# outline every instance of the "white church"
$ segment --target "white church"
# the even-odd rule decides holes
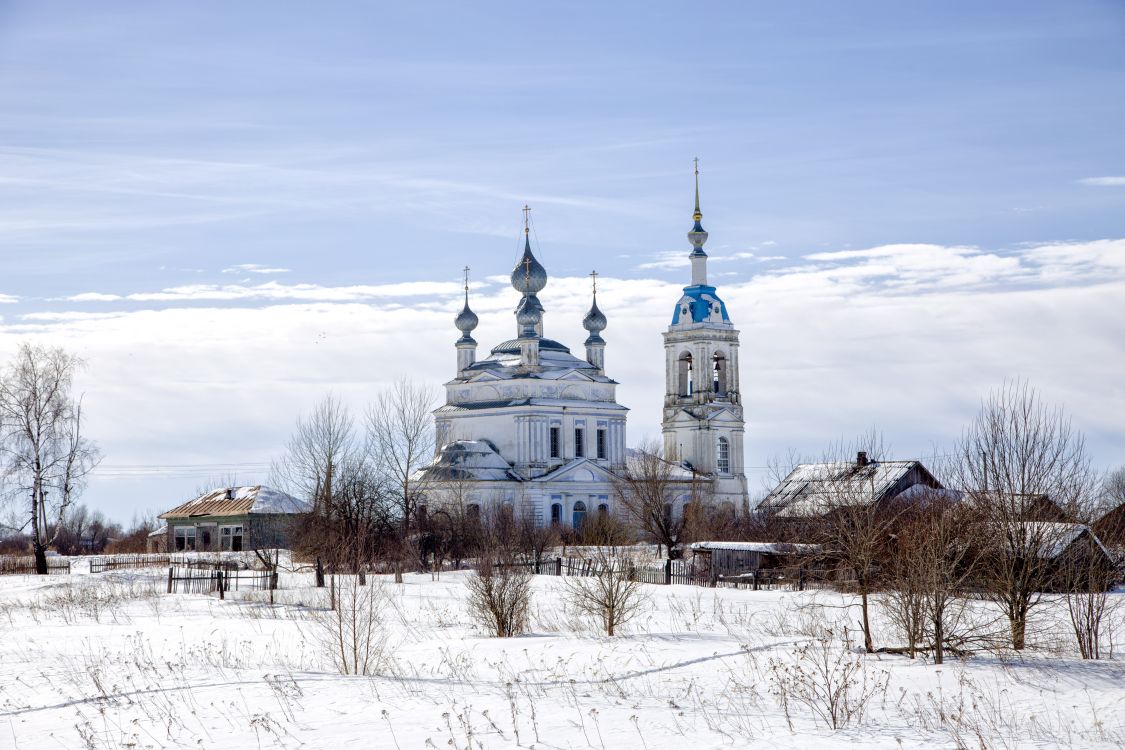
[[[469,305],[467,280],[464,307],[457,316],[457,375],[445,385],[446,403],[434,411],[438,454],[423,474],[437,487],[456,487],[456,502],[463,502],[471,515],[492,507],[504,507],[538,522],[579,527],[589,514],[614,512],[614,475],[628,471],[629,459],[626,434],[627,408],[616,401],[617,382],[606,374],[604,330],[608,321],[597,305],[596,284],[590,308],[581,323],[587,334],[584,359],[545,335],[543,306],[539,298],[549,282],[547,273],[532,252],[526,218],[524,252],[511,274],[511,284],[521,297],[515,309],[516,337],[496,345],[480,360],[472,333],[480,321]],[[683,291],[664,336],[666,386],[662,426],[665,456],[677,463],[674,476],[683,483],[684,492],[673,500],[673,512],[680,513],[691,499],[691,486],[706,485],[708,501],[734,512],[747,511],[747,487],[743,463],[743,415],[739,392],[738,337],[724,304],[707,278],[706,232],[701,225],[697,171],[691,246],[691,282]]]

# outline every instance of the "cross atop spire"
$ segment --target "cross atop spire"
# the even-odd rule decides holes
[[[597,282],[598,273],[594,269],[589,275],[592,280],[592,290],[594,299],[596,302]]]
[[[524,214],[525,218],[525,235],[529,235],[529,215],[531,210],[529,206],[525,204],[522,210]]]
[[[699,191],[699,160],[697,156],[694,160],[695,192],[695,203],[693,217],[694,221],[698,222],[701,221],[702,215],[700,208]]]
[[[470,267],[466,265],[463,270],[464,284],[464,288],[466,303],[468,298],[469,284],[469,277]]]

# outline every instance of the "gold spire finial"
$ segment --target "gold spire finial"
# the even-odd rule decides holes
[[[522,210],[523,210],[525,217],[525,235],[529,233],[529,215],[531,210],[529,206],[525,204]]]
[[[700,221],[702,217],[699,198],[699,160],[697,156],[694,160],[695,192],[695,204],[693,218],[696,222]]]

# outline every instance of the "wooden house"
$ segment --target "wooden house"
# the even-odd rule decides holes
[[[171,552],[198,551],[236,551],[288,546],[290,529],[299,518],[311,510],[311,505],[277,490],[258,485],[215,489],[170,510],[158,516],[166,523],[166,549]]]

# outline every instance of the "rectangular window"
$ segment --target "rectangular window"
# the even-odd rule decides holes
[[[549,432],[550,446],[550,458],[559,458],[561,455],[561,428],[557,427],[551,427]]]
[[[575,446],[575,456],[580,458],[585,456],[585,432],[584,428],[575,428],[574,432]]]
[[[240,526],[223,526],[220,530],[220,542],[222,551],[242,551],[243,547],[243,528]]]
[[[176,551],[194,551],[196,548],[196,528],[193,526],[178,526],[174,528],[175,547]]]
[[[603,428],[599,428],[596,433],[597,447],[597,459],[607,459],[607,430]]]

